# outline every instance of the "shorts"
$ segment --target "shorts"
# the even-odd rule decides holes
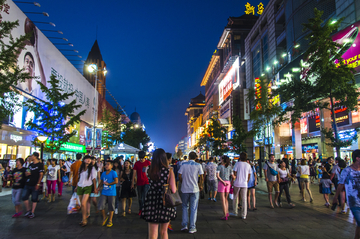
[[[22,190],[24,189],[20,188],[18,189],[12,189],[12,201],[15,206],[20,205],[21,203]]]
[[[221,193],[229,193],[230,191],[231,185],[230,181],[223,181],[229,185],[225,186],[220,180],[218,183],[218,192]]]
[[[331,190],[330,187],[324,187],[323,185],[322,190],[322,192],[320,193],[325,194],[331,194]]]
[[[98,206],[98,210],[105,210],[106,203],[108,203],[108,211],[115,211],[115,200],[116,196],[109,196],[101,195],[99,199]]]
[[[85,194],[89,194],[90,195],[92,191],[92,186],[87,186],[85,187],[77,187],[77,195],[81,196]]]
[[[280,192],[280,190],[279,183],[276,181],[268,181],[267,184],[268,193],[272,193],[272,190],[274,186],[275,192]]]
[[[350,209],[353,215],[355,220],[358,227],[360,227],[360,207],[350,207]]]
[[[216,192],[218,189],[218,181],[216,180],[209,180],[207,181],[208,187],[208,191]]]
[[[256,186],[251,186],[253,187],[248,187],[249,191],[251,189],[255,189]]]
[[[300,183],[305,182],[303,183],[308,183],[309,181],[309,179],[307,178],[300,178]]]
[[[38,198],[39,192],[38,190],[35,190],[35,186],[33,186],[25,185],[24,189],[22,191],[22,200],[25,201],[29,200],[30,194],[31,196],[31,201],[34,202],[38,202]]]

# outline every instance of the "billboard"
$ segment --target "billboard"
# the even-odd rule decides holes
[[[221,105],[227,98],[231,94],[232,90],[237,88],[240,85],[239,80],[240,82],[239,71],[239,58],[237,58],[234,62],[230,69],[227,73],[226,75],[221,81],[219,85],[219,105]]]
[[[350,66],[348,67],[354,68],[358,73],[360,70],[360,40],[359,31],[360,21],[358,21],[333,35],[332,40],[343,46],[338,49],[338,52],[343,55],[342,56],[344,64]],[[335,63],[338,63],[338,60],[335,60]]]
[[[94,94],[94,88],[83,76],[50,41],[11,0],[7,0],[9,14],[2,14],[3,21],[19,21],[19,26],[11,31],[12,37],[16,38],[27,33],[33,33],[29,41],[24,42],[25,48],[18,54],[18,66],[23,69],[31,75],[37,77],[37,79],[27,79],[23,82],[18,84],[17,88],[24,93],[24,97],[34,97],[40,99],[45,100],[45,95],[41,90],[39,84],[35,81],[39,81],[47,86],[51,75],[54,74],[59,81],[59,87],[66,92],[75,92],[74,96],[64,102],[68,103],[75,99],[82,106],[74,113],[78,113],[86,109],[86,113],[81,119],[87,122],[93,122]],[[5,43],[8,43],[9,39],[4,39]]]

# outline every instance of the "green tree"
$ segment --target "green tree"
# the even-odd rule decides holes
[[[99,121],[104,125],[103,132],[103,145],[108,148],[120,142],[121,142],[121,136],[123,125],[122,123],[121,112],[119,108],[115,108],[115,112],[112,112],[106,108],[103,110],[102,119]]]
[[[30,111],[34,112],[34,120],[26,123],[29,128],[36,131],[40,134],[48,137],[44,150],[51,153],[52,155],[60,149],[61,145],[68,142],[76,133],[76,130],[68,134],[66,133],[66,129],[78,122],[80,122],[80,117],[85,114],[86,110],[81,111],[81,112],[77,114],[73,113],[82,106],[78,105],[75,99],[68,103],[63,103],[75,94],[75,92],[65,93],[59,86],[59,81],[55,75],[51,75],[49,83],[50,87],[48,88],[38,81],[42,92],[44,91],[47,101],[45,101],[34,99],[29,99],[26,103]],[[33,144],[37,145],[38,143],[35,138]]]
[[[176,153],[178,157],[179,160],[183,155],[183,153],[181,149],[178,149],[178,152]]]
[[[226,143],[226,128],[222,126],[218,120],[214,118],[211,118],[211,122],[208,129],[209,135],[208,141],[209,141],[212,148],[212,154],[216,156],[220,156],[227,152],[228,150]]]
[[[138,127],[134,124],[134,123],[130,122],[125,125],[121,140],[123,143],[127,144],[136,148],[140,148],[140,144],[144,145],[142,150],[147,151],[148,148],[147,143],[150,142],[150,138],[147,134],[142,128]]]
[[[233,118],[233,122],[234,132],[231,144],[232,149],[230,150],[239,155],[242,152],[247,152],[246,143],[245,144],[246,139],[253,136],[253,132],[251,131],[249,131],[243,127],[242,121],[238,116],[234,116]]]
[[[14,87],[19,83],[24,81],[27,79],[33,78],[29,74],[24,72],[24,70],[19,68],[17,64],[19,53],[23,50],[25,46],[24,42],[29,39],[30,36],[21,36],[18,38],[14,39],[11,33],[11,31],[19,26],[18,20],[13,22],[7,21],[2,21],[2,17],[0,14],[0,84],[0,129],[3,121],[10,116],[14,115],[14,109],[19,108],[16,106],[21,106],[21,103],[19,101],[18,93]],[[7,5],[5,0],[0,0],[0,6],[4,7]],[[6,14],[4,11],[2,14]]]
[[[332,124],[332,128],[326,128],[321,131],[332,141],[330,144],[336,147],[337,156],[340,156],[340,147],[353,142],[346,141],[342,141],[339,137],[336,121],[335,108],[342,106],[347,108],[348,112],[357,109],[358,104],[357,100],[360,94],[356,85],[354,74],[354,70],[348,66],[342,58],[343,52],[339,50],[346,44],[352,44],[346,41],[340,44],[332,39],[332,34],[337,31],[342,20],[338,21],[330,19],[325,22],[321,19],[323,12],[315,8],[314,13],[315,17],[310,19],[304,26],[304,30],[309,32],[306,37],[309,41],[309,47],[305,53],[304,57],[309,65],[308,71],[306,76],[306,80],[311,81],[313,86],[311,91],[315,91],[317,95],[317,99],[320,99],[321,107],[331,111]],[[333,137],[329,137],[329,132],[333,132]]]

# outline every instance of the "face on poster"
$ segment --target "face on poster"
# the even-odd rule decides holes
[[[39,99],[46,100],[44,93],[41,90],[37,80],[49,88],[50,75],[55,75],[59,82],[59,87],[66,93],[75,92],[75,94],[64,103],[69,103],[76,98],[77,103],[82,106],[75,111],[76,114],[86,109],[85,115],[81,119],[90,123],[93,121],[94,95],[94,88],[84,77],[50,41],[11,0],[6,0],[9,7],[9,14],[2,14],[3,21],[19,21],[19,26],[12,30],[11,34],[15,38],[19,37],[27,33],[31,33],[30,39],[24,42],[25,47],[18,55],[18,66],[35,79],[27,79],[23,82],[18,83],[17,88],[26,93],[25,96],[30,95]],[[9,42],[9,39],[3,39],[6,44]]]

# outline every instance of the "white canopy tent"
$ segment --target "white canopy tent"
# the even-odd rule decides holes
[[[111,148],[110,151],[111,154],[136,154],[141,150],[131,146],[124,143],[121,143]]]

